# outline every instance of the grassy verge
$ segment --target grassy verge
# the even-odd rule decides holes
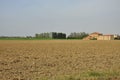
[[[0,38],[0,40],[51,40],[53,39],[47,38]]]
[[[104,72],[97,72],[93,71],[91,72],[87,72],[77,75],[68,75],[58,76],[51,79],[49,78],[41,78],[39,79],[40,78],[34,80],[120,80],[120,72],[108,72],[110,73]]]

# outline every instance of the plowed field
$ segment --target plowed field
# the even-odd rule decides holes
[[[91,41],[73,40],[1,40],[0,43],[0,80],[120,80],[120,41],[95,41],[89,40]]]

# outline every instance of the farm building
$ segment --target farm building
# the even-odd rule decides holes
[[[82,40],[93,40],[93,39],[97,40],[98,36],[102,36],[103,34],[98,32],[94,32],[90,34],[88,34],[90,35],[86,37]]]
[[[101,35],[103,36],[98,36],[97,40],[114,40],[114,35]]]
[[[83,39],[84,40],[114,40],[114,35],[103,35],[102,33],[96,32],[91,33],[89,36],[88,36]]]
[[[89,35],[90,36],[95,38],[99,38],[97,37],[103,35],[103,34],[98,32],[94,32]]]

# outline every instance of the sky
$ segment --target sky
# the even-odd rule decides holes
[[[36,34],[34,33],[51,32],[61,32],[69,34],[72,32],[85,32],[89,33],[94,32],[100,32],[106,34],[120,34],[120,0],[0,0],[0,36],[33,36]]]

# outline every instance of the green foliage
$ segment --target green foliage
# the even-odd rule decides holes
[[[91,77],[97,77],[104,76],[104,74],[99,72],[93,72],[95,71],[91,72],[88,72],[88,75]]]
[[[83,39],[83,38],[88,36],[88,34],[84,32],[77,33],[75,32],[73,33],[72,33],[66,38],[69,39]]]
[[[103,72],[89,71],[91,72],[86,72],[82,74],[74,75],[70,74],[72,75],[69,75],[57,76],[51,79],[47,78],[39,79],[42,80],[111,80],[112,79],[119,78],[119,74],[120,75],[118,72],[111,72],[105,73],[107,72]],[[118,79],[118,80],[119,80],[120,79]]]
[[[51,32],[49,33],[45,33],[35,34],[35,37],[38,38],[45,38],[58,39],[66,39],[66,34],[64,33]]]

